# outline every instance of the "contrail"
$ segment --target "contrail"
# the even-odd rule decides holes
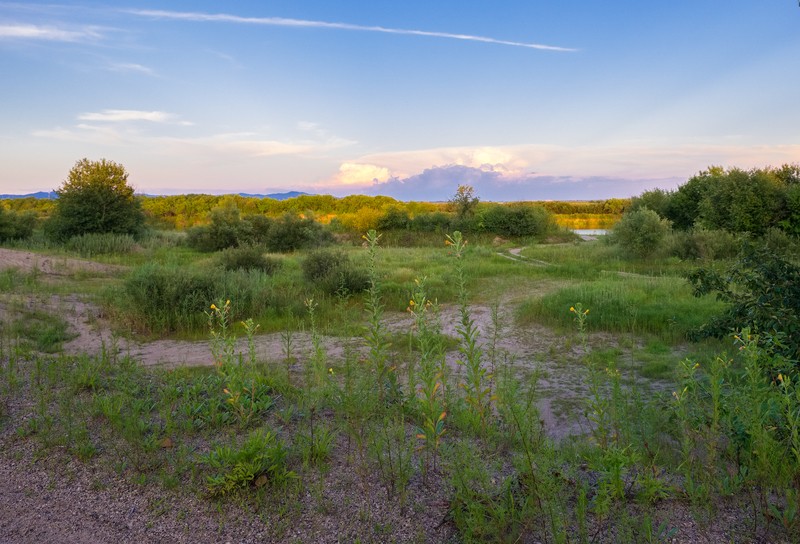
[[[126,12],[145,17],[202,22],[221,22],[273,26],[334,29],[432,37],[469,41],[560,52],[574,52],[578,49],[533,43],[504,40],[481,36],[421,30],[390,28],[379,26],[369,26],[353,24],[274,17],[245,17],[227,14],[212,14],[193,12],[181,12],[158,10],[126,10]]]

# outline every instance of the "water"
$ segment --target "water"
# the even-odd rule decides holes
[[[596,236],[605,235],[609,233],[608,229],[573,229],[573,231],[580,236]]]

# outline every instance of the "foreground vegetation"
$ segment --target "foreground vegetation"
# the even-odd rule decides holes
[[[333,509],[321,483],[332,473],[382,493],[398,518],[411,517],[433,496],[444,500],[438,524],[414,528],[418,541],[457,539],[462,541],[653,542],[692,538],[706,526],[732,540],[792,540],[800,536],[797,519],[800,472],[800,377],[746,329],[728,343],[695,345],[689,358],[680,358],[686,335],[726,306],[695,297],[681,275],[695,266],[678,260],[632,261],[604,243],[530,247],[516,261],[497,255],[495,248],[468,246],[458,232],[448,237],[446,247],[384,249],[373,231],[363,247],[271,257],[280,265],[227,271],[223,261],[209,274],[209,257],[190,252],[135,267],[127,277],[96,292],[119,321],[157,333],[206,331],[213,368],[145,369],[110,346],[98,355],[40,354],[21,329],[3,328],[2,419],[7,440],[33,442],[37,454],[94,464],[142,485],[234,504],[261,515],[277,540],[305,510],[305,491],[316,488],[316,509]],[[553,372],[566,373],[577,394],[561,416],[584,430],[555,438],[542,423],[543,383],[557,379]],[[544,322],[565,332],[565,341],[541,347],[536,356],[522,360],[500,341],[510,329]],[[386,541],[397,528],[359,510],[350,538]],[[262,330],[282,330],[284,353],[260,356],[252,346]],[[36,292],[55,288],[19,273],[10,274],[5,290]],[[332,333],[348,340],[342,355],[330,356],[326,338]],[[742,521],[718,527],[719,510],[732,507]],[[394,310],[406,310],[411,322],[402,332],[392,328]],[[488,323],[475,324],[477,307],[495,307]],[[522,299],[514,324],[503,306]],[[146,259],[132,254],[129,261],[152,260],[160,252],[154,246]],[[327,266],[340,274],[325,288]],[[236,334],[249,340],[246,349],[236,349]],[[298,348],[299,335],[308,335],[308,347]],[[361,278],[344,288],[346,274]]]

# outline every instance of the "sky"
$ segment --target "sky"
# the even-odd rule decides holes
[[[424,0],[353,2],[305,1],[15,2],[0,2],[0,193],[20,194],[58,189],[77,160],[103,158],[123,164],[136,191],[145,194],[306,192],[320,194],[382,194],[405,200],[447,200],[461,183],[472,185],[481,200],[598,199],[633,196],[652,188],[673,189],[710,165],[749,168],[800,162],[800,7],[795,0],[679,0],[671,3],[630,0],[508,1]]]

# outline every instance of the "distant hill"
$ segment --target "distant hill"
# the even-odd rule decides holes
[[[296,191],[289,191],[289,192],[265,194],[257,194],[239,193],[239,195],[244,197],[261,198],[271,198],[277,200],[284,200],[301,196],[314,196],[308,193]]]
[[[39,199],[57,198],[57,194],[54,192],[48,192],[40,191],[40,192],[25,194],[0,194],[0,199],[18,199],[31,197]]]
[[[239,196],[251,198],[271,198],[277,200],[284,200],[301,196],[313,196],[312,194],[298,191],[289,191],[289,192],[265,194],[260,194],[238,193]],[[57,198],[57,194],[54,192],[48,192],[40,191],[40,192],[25,194],[0,194],[0,199],[18,199],[31,197],[39,199],[53,199]],[[155,197],[160,195],[152,195],[148,194],[144,196]]]

